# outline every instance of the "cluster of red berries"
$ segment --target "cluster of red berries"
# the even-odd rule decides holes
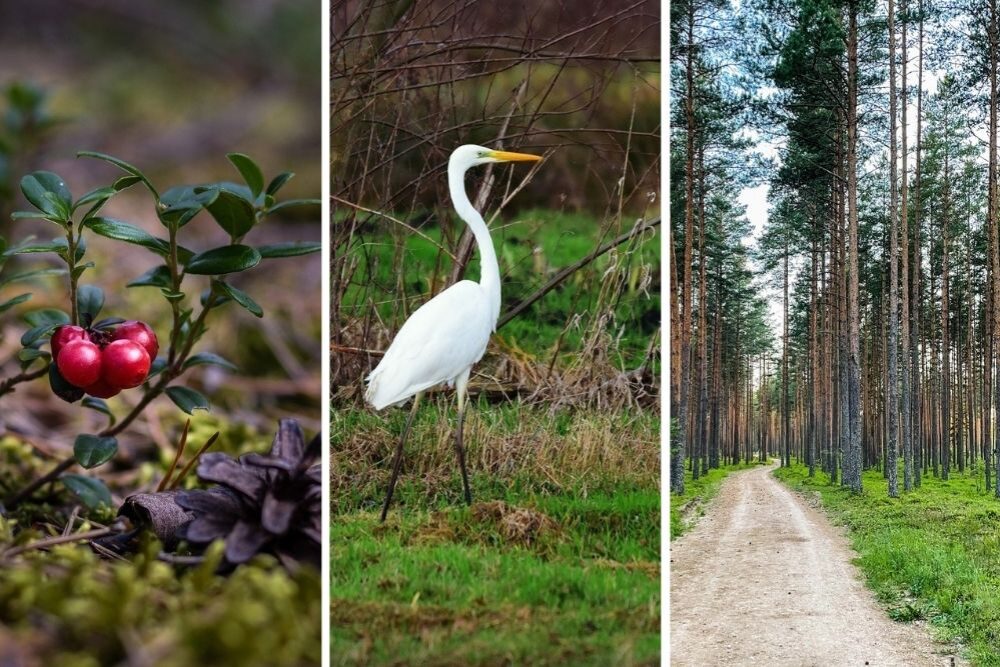
[[[139,321],[125,321],[112,330],[98,330],[69,325],[60,326],[53,332],[50,343],[52,356],[59,373],[65,381],[92,396],[100,398],[109,398],[119,393],[123,389],[137,387],[145,381],[159,349],[156,335],[146,323]]]

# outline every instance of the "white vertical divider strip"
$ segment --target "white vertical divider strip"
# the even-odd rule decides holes
[[[664,0],[661,4],[660,30],[661,62],[666,61],[666,67],[661,66],[661,116],[660,125],[662,129],[661,148],[660,207],[666,223],[661,229],[660,301],[661,305],[661,463],[660,467],[661,507],[660,537],[661,571],[661,665],[668,665],[670,657],[669,619],[670,615],[670,531],[669,520],[670,496],[669,473],[670,449],[670,413],[669,408],[671,343],[670,330],[671,323],[669,312],[672,285],[670,283],[672,257],[669,252],[669,239],[672,232],[669,201],[670,143],[670,0]]]
[[[321,659],[323,667],[329,667],[330,661],[330,453],[330,314],[330,278],[329,271],[331,254],[330,151],[330,43],[332,13],[329,0],[321,0],[320,29],[322,33],[321,42],[322,74],[321,91],[321,179],[321,233],[323,266],[321,284],[322,312],[321,343],[324,347],[321,357],[321,384],[322,482],[322,511],[321,580],[322,628]]]

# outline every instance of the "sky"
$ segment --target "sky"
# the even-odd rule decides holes
[[[752,232],[750,237],[744,240],[744,245],[755,247],[763,232],[768,220],[771,206],[769,199],[769,185],[764,184],[753,187],[743,188],[737,200],[746,207],[746,217],[751,224]],[[763,284],[763,292],[769,300],[770,313],[769,322],[776,337],[780,339],[782,320],[782,296],[779,290]],[[913,156],[916,146],[916,124],[917,106],[915,93],[910,92],[907,107],[909,121],[907,134],[910,157],[909,166],[912,174],[914,162]],[[930,70],[924,69],[922,81],[925,99],[936,90],[938,81],[944,76],[944,70]],[[775,168],[780,165],[781,155],[777,143],[762,141],[755,146],[755,151],[775,160]],[[913,62],[908,68],[908,82],[912,90],[916,87],[918,76],[916,69],[916,58],[914,54],[909,60]],[[769,95],[773,89],[763,89],[762,95]],[[888,80],[883,84],[887,94]],[[794,267],[790,279],[794,281]],[[916,51],[915,47],[911,46],[913,55]]]

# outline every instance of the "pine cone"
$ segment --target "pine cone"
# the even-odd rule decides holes
[[[281,420],[269,455],[250,453],[234,459],[224,453],[210,453],[203,455],[197,468],[197,476],[203,481],[218,484],[210,489],[177,492],[174,502],[195,517],[177,530],[177,537],[195,545],[205,545],[217,539],[225,539],[225,559],[232,564],[241,564],[261,552],[274,553],[288,568],[296,562],[309,562],[319,568],[321,557],[321,507],[322,497],[319,434],[306,446],[302,430],[294,419]]]

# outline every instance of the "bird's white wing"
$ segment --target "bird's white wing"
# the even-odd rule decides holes
[[[478,283],[466,280],[455,284],[425,303],[409,317],[397,334],[381,361],[368,377],[367,399],[377,410],[401,402],[417,393],[433,386],[453,379],[480,359],[483,355],[493,328],[488,301]]]

